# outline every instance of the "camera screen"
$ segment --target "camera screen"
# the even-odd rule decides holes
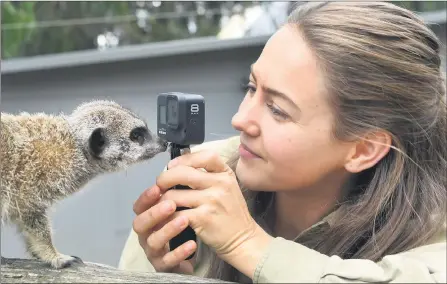
[[[166,124],[166,106],[160,106],[159,109],[159,120],[161,124]]]
[[[177,125],[178,123],[178,109],[177,102],[174,100],[168,100],[167,106],[168,108],[168,123],[173,125]]]

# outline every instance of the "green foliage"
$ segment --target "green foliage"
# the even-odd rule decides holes
[[[18,56],[21,50],[21,44],[29,40],[34,30],[32,25],[35,21],[35,17],[34,10],[35,2],[15,2],[15,3],[3,1],[1,3],[1,11],[2,27],[6,24],[12,25],[17,24],[30,24],[30,28],[22,28],[14,29],[11,33],[11,30],[3,30],[1,34],[2,38],[1,40],[2,46],[2,58],[6,58]]]
[[[153,1],[33,1],[29,2],[9,1],[2,1],[2,59],[59,53],[73,51],[93,49],[97,49],[97,35],[107,32],[114,32],[119,34],[120,45],[136,44],[215,35],[219,32],[220,8],[225,7],[231,8],[236,2],[229,2],[213,1],[203,2],[205,14],[196,15],[194,19],[197,27],[196,33],[192,34],[188,31],[188,17],[178,15],[190,11],[197,11],[197,1],[162,1],[161,6],[153,5]],[[147,23],[149,28],[139,27],[136,15],[137,9],[145,9],[150,14]],[[240,2],[244,6],[251,5],[251,2]],[[206,14],[210,11],[214,11],[214,14]]]
[[[18,56],[29,56],[49,54],[96,48],[95,43],[96,36],[114,25],[107,23],[102,19],[97,19],[105,16],[110,18],[116,16],[132,14],[128,2],[104,1],[73,1],[60,2],[48,1],[42,2],[36,1],[34,2],[2,2],[2,6],[9,7],[16,5],[26,5],[26,3],[31,3],[33,9],[26,10],[33,22],[46,23],[45,25],[36,26],[32,29],[18,28],[2,30],[2,50],[8,50],[11,52],[2,54],[3,58],[8,58]],[[3,42],[3,38],[13,38],[18,39],[16,35],[23,31],[28,36],[20,40]],[[88,24],[88,22],[78,21],[74,24],[65,21],[79,19],[94,19],[99,23]],[[14,14],[9,16],[17,23],[23,23],[24,21],[20,19],[14,19]],[[2,17],[2,26],[8,23],[6,19]],[[10,13],[5,9],[1,9],[7,14]]]
[[[236,4],[245,7],[253,5],[253,1],[161,1],[161,5],[154,5],[153,1],[1,1],[1,37],[2,51],[1,55],[3,59],[50,54],[93,49],[97,49],[97,36],[106,32],[112,32],[119,35],[119,45],[131,45],[197,37],[215,36],[220,30],[221,11],[225,10],[231,14],[232,9]],[[414,11],[432,11],[446,9],[446,1],[390,1],[396,4]],[[137,12],[147,11],[148,18],[145,26],[141,24],[136,16]],[[194,21],[197,28],[196,32],[191,34],[188,28],[188,20]],[[203,12],[194,14],[191,19],[185,13],[199,11]]]
[[[188,30],[188,18],[176,16],[175,11],[181,6],[183,11],[196,11],[195,3],[187,1],[181,3],[174,1],[168,1],[156,8],[152,7],[148,9],[150,13],[148,24],[150,28],[146,30],[138,27],[137,21],[133,21],[125,25],[119,25],[124,31],[122,41],[126,44],[134,44],[182,39],[196,37],[212,36],[217,34],[219,30],[219,23],[221,15],[212,15],[208,17],[204,15],[197,15],[195,18],[197,29],[196,34],[191,34]],[[217,2],[207,2],[207,11],[214,11],[219,8],[224,2],[215,1]],[[166,15],[160,18],[159,15]]]

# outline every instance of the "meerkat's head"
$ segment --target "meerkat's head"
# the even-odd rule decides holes
[[[156,155],[167,150],[167,143],[149,130],[144,120],[133,112],[112,101],[97,100],[79,105],[67,119],[72,132],[90,163],[95,167],[105,171],[117,171],[135,163],[151,159]]]

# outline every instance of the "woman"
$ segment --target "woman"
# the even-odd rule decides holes
[[[301,4],[291,14],[288,22],[273,35],[252,67],[246,95],[232,121],[233,127],[241,132],[239,137],[203,145],[191,154],[180,157],[161,173],[155,185],[142,194],[134,205],[135,217],[130,242],[139,243],[138,252],[155,271],[185,273],[240,282],[433,282],[445,281],[446,145],[446,91],[440,67],[440,43],[432,31],[413,13],[388,3],[355,2],[331,2]],[[196,231],[199,242],[188,242],[171,253],[166,246],[170,238],[182,231],[188,224]],[[187,191],[165,191],[175,184],[186,184],[194,189]],[[192,209],[174,213],[176,206],[184,206]],[[121,267],[127,267],[125,260],[129,252],[124,252]],[[197,251],[193,260],[185,260],[191,253]],[[232,151],[236,154],[228,159],[226,155]]]

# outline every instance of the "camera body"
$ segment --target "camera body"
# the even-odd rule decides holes
[[[200,95],[175,92],[164,93],[159,94],[157,100],[157,130],[158,136],[168,142],[170,146],[170,152],[171,160],[181,155],[183,150],[189,150],[190,145],[203,143],[205,136],[205,109],[204,98]],[[196,235],[194,230],[189,226],[180,233],[169,241],[169,246],[171,251],[175,249],[190,240],[196,240]],[[179,189],[184,190],[191,189],[187,186],[181,185],[177,185],[170,189]],[[176,211],[186,210],[189,208],[183,207],[177,207]],[[195,253],[193,253],[185,259],[191,259]]]
[[[204,98],[200,95],[175,92],[170,92],[168,93],[163,93],[158,95],[157,102],[157,131],[159,137],[173,144],[184,146],[188,146],[194,144],[199,144],[203,143],[205,136],[205,109]]]

